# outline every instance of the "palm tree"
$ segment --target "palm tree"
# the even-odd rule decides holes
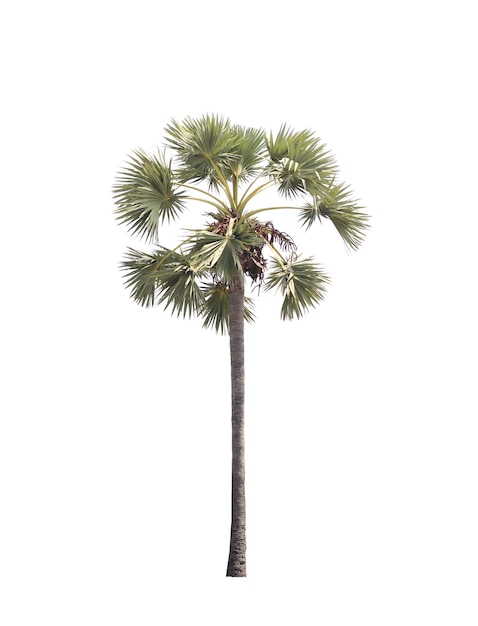
[[[281,319],[299,318],[323,299],[328,278],[312,258],[301,258],[293,240],[267,219],[258,219],[277,209],[295,210],[302,226],[307,229],[324,218],[331,221],[349,249],[356,249],[361,244],[367,227],[367,218],[346,184],[337,181],[338,172],[335,160],[322,142],[309,130],[297,132],[284,124],[275,135],[260,129],[236,125],[218,115],[205,115],[196,119],[173,120],[165,127],[165,148],[152,155],[137,149],[118,176],[113,189],[117,219],[154,247],[148,253],[129,248],[122,264],[127,286],[134,300],[142,306],[161,304],[179,316],[200,316],[204,326],[230,336],[232,408],[232,511],[230,549],[226,576],[246,577],[245,463],[244,458],[244,321],[253,322],[252,299],[244,293],[247,281],[281,292],[283,297]],[[171,250],[158,242],[162,225],[179,217],[188,206],[195,203],[205,204],[205,225],[191,231]],[[279,205],[257,207],[258,197],[272,187],[276,188],[281,201]]]

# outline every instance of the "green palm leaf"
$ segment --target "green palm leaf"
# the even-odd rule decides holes
[[[159,278],[159,283],[160,295],[158,304],[164,304],[165,309],[172,307],[172,313],[174,314],[192,317],[193,315],[200,314],[204,306],[204,299],[202,291],[200,287],[200,279],[204,276],[204,272],[199,271],[189,256],[179,254],[177,260],[173,261],[168,260],[160,269]]]
[[[228,181],[233,175],[237,178],[239,182],[245,182],[264,170],[264,158],[266,153],[265,142],[265,135],[263,129],[250,128],[246,128],[239,126],[234,126],[233,129],[235,136],[231,150],[234,156],[228,161],[225,170],[225,174]]]
[[[308,193],[314,193],[323,181],[331,179],[337,171],[335,160],[324,144],[309,130],[298,132],[293,131],[284,124],[275,137],[271,133],[266,142],[269,159],[268,173],[278,184],[279,191],[287,197],[294,197]]]
[[[231,235],[224,235],[212,233],[208,231],[199,231],[197,240],[190,250],[191,257],[200,268],[206,268],[213,269],[225,282],[229,283],[235,280],[238,275],[242,272],[240,257],[240,253],[244,248],[242,242]]]
[[[141,151],[135,151],[128,164],[121,172],[113,188],[113,194],[116,206],[115,214],[120,223],[126,223],[132,232],[150,241],[156,241],[160,224],[176,218],[185,208],[184,202],[185,198],[184,193],[178,190],[171,167],[171,163],[166,161],[164,155],[150,156]]]
[[[124,258],[121,264],[121,268],[125,276],[125,286],[131,290],[131,296],[140,306],[150,307],[157,302],[156,293],[159,283],[159,268],[164,259],[166,250],[162,249],[150,254],[128,248]]]
[[[203,286],[204,305],[203,312],[204,321],[203,326],[206,328],[214,328],[219,334],[226,334],[228,330],[229,294],[227,287],[222,283],[209,283]]]
[[[228,119],[214,115],[206,115],[196,119],[188,117],[181,122],[172,120],[165,130],[167,145],[174,150],[180,162],[179,173],[184,182],[194,182],[207,181],[212,186],[216,188],[220,185],[224,185],[224,170],[233,159],[239,159],[234,151],[234,147],[237,143],[236,139],[237,131],[231,124]]]
[[[172,307],[172,312],[181,315],[190,317],[202,309],[204,300],[199,284],[205,273],[200,271],[188,256],[162,247],[153,253],[149,254],[129,248],[122,265],[126,280],[126,287],[130,288],[133,299],[143,306],[149,307],[158,304],[164,304],[165,308]]]
[[[206,328],[214,328],[219,334],[227,334],[229,327],[229,289],[221,282],[213,282],[203,285],[204,307],[202,313],[204,320],[203,326]],[[246,296],[244,304],[244,318],[246,322],[254,322],[253,307],[253,303],[252,299]]]
[[[311,307],[315,307],[323,298],[325,294],[326,284],[329,283],[329,279],[311,257],[300,261],[296,255],[292,254],[288,260],[284,261],[277,258],[273,259],[270,272],[265,283],[265,290],[276,288],[285,296],[281,310],[281,319],[288,319],[299,318]]]
[[[212,269],[227,285],[234,281],[243,273],[242,261],[244,252],[258,245],[263,245],[263,238],[255,230],[256,220],[237,220],[233,218],[227,218],[212,225],[209,230],[196,231],[196,239],[190,250],[191,257],[199,267]]]
[[[341,183],[322,187],[318,195],[314,196],[311,203],[307,203],[302,209],[299,218],[303,226],[308,229],[318,218],[319,222],[322,217],[330,219],[345,243],[351,249],[357,249],[363,241],[366,231],[369,227],[367,215],[361,211],[362,208],[353,197],[348,185]]]

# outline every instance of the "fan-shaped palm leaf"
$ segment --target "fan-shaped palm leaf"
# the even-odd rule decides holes
[[[283,261],[278,258],[273,258],[271,269],[265,284],[266,291],[277,287],[284,296],[284,300],[281,310],[281,319],[287,319],[299,318],[306,312],[308,308],[313,307],[322,300],[325,294],[326,285],[329,281],[328,277],[324,274],[318,265],[310,258],[300,260],[294,253],[287,261]]]
[[[199,231],[197,239],[190,252],[191,257],[200,268],[209,268],[214,270],[224,281],[228,283],[234,280],[241,271],[240,252],[245,248],[240,240],[231,235],[223,235],[212,233],[208,231]]]
[[[188,117],[181,122],[172,120],[165,130],[167,146],[173,148],[180,162],[179,173],[181,180],[194,182],[207,181],[214,187],[222,186],[226,191],[224,170],[233,159],[239,159],[234,150],[236,139],[237,131],[230,123],[228,119],[215,115],[206,115],[196,119]]]
[[[172,307],[172,313],[190,317],[194,315],[200,314],[204,306],[204,299],[199,282],[204,273],[199,270],[190,257],[182,254],[173,262],[169,260],[159,269],[159,281],[161,294],[159,298],[158,304],[164,304],[164,308]]]
[[[127,288],[131,289],[131,296],[137,303],[143,306],[149,307],[154,305],[156,301],[156,291],[158,287],[160,265],[164,261],[164,257],[167,251],[162,249],[150,254],[128,248],[124,258],[121,264],[121,268],[125,275],[125,284]]]
[[[279,191],[287,197],[294,197],[307,193],[315,193],[322,180],[329,180],[337,171],[335,160],[324,144],[309,130],[298,132],[293,131],[284,124],[275,137],[271,133],[265,144],[269,155],[269,162],[268,173],[278,184]]]
[[[229,297],[229,292],[227,287],[222,283],[216,283],[212,282],[203,286],[204,305],[203,312],[203,316],[204,320],[203,327],[208,328],[213,328],[218,332],[222,334],[226,334],[228,329]]]
[[[234,126],[233,129],[235,137],[231,150],[234,155],[227,163],[225,170],[225,175],[228,180],[234,175],[239,182],[245,182],[259,173],[264,170],[265,142],[265,135],[263,129],[250,128],[246,128],[239,126]]]
[[[299,218],[302,224],[307,229],[318,219],[322,217],[330,219],[347,246],[352,249],[357,249],[363,241],[368,225],[368,216],[361,211],[362,208],[353,197],[349,187],[343,183],[320,188],[319,195],[313,197],[312,202],[305,205],[302,209]]]
[[[189,316],[200,311],[203,305],[203,297],[198,282],[205,276],[205,272],[201,272],[187,255],[161,247],[153,253],[149,254],[129,248],[122,265],[126,279],[126,286],[131,289],[131,294],[134,300],[143,306],[147,307],[164,303],[166,309],[172,305],[172,312],[178,315]]]
[[[202,313],[204,320],[203,326],[206,328],[213,328],[218,332],[222,334],[227,334],[229,327],[229,289],[221,282],[212,282],[203,285],[204,307]],[[246,322],[254,322],[253,305],[253,300],[246,296],[244,303],[244,318]]]
[[[190,250],[191,259],[201,268],[211,268],[226,283],[234,282],[242,273],[242,253],[254,246],[263,245],[263,239],[255,230],[256,220],[246,221],[237,220],[233,218],[229,218],[211,226],[209,230],[197,231],[197,237]]]
[[[185,196],[178,188],[174,181],[174,176],[171,166],[171,162],[167,162],[163,155],[149,156],[141,151],[135,151],[128,164],[121,172],[113,188],[113,194],[116,206],[115,214],[120,223],[126,223],[132,232],[150,241],[156,240],[160,223],[176,218],[185,208],[184,204]]]

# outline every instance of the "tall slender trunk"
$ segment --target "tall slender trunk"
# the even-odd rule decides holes
[[[230,549],[226,576],[235,577],[246,577],[246,520],[245,497],[245,466],[244,421],[245,376],[244,367],[244,284],[242,279],[239,284],[231,286],[229,294],[229,324],[231,368],[232,422],[232,507]]]

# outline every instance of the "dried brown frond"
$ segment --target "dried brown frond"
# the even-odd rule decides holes
[[[278,230],[275,227],[271,221],[264,223],[257,222],[256,232],[269,243],[273,245],[277,243],[282,249],[290,252],[296,250],[296,245],[290,236],[285,233]]]

